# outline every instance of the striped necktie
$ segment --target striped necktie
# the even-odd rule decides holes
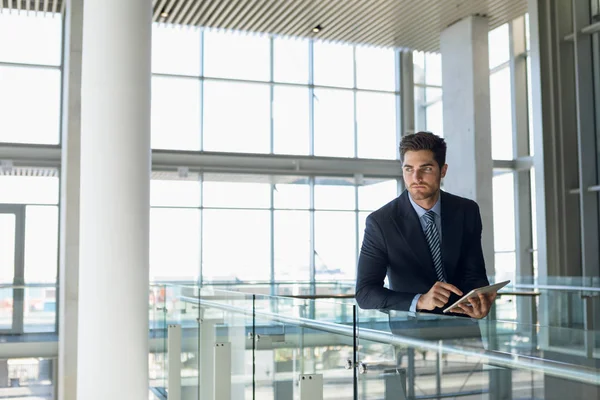
[[[432,257],[433,262],[437,276],[439,281],[446,282],[443,267],[439,233],[436,226],[435,221],[435,213],[430,210],[425,213],[426,220],[427,222],[425,234],[427,242],[429,246]]]

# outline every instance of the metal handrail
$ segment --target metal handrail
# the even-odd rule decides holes
[[[562,378],[595,385],[600,385],[600,375],[592,371],[585,371],[577,366],[531,357],[486,350],[479,352],[456,347],[442,345],[437,342],[429,342],[385,332],[364,328],[356,329],[356,338],[385,344],[414,347],[434,351],[444,350],[446,352],[466,356],[478,357],[489,363],[509,368],[520,368]],[[201,306],[223,310],[246,315],[265,317],[277,322],[295,325],[301,327],[344,336],[355,337],[355,327],[332,322],[318,321],[306,318],[289,316],[251,309],[246,309],[227,304],[218,303],[193,297],[181,296],[180,300]]]

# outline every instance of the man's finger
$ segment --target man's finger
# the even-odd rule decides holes
[[[472,308],[467,306],[468,305],[460,304],[459,305],[460,309],[464,312],[462,313],[465,314],[471,317],[475,316]]]
[[[463,292],[455,286],[451,284],[443,282],[438,282],[441,287],[454,293],[460,296],[464,295],[463,294]]]
[[[449,299],[439,295],[435,295],[434,298],[437,301],[442,302],[442,306],[443,305],[447,304],[448,300]]]

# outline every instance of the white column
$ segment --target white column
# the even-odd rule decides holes
[[[444,135],[448,145],[447,162],[449,166],[448,173],[444,181],[444,187],[448,192],[474,200],[479,204],[483,226],[482,243],[488,276],[494,274],[493,207],[492,183],[493,167],[491,152],[490,101],[489,78],[488,33],[488,20],[482,17],[470,16],[446,28],[441,34],[442,74],[443,88],[443,113]]]
[[[83,0],[71,0],[65,9],[64,23],[63,76],[63,97],[61,170],[60,229],[59,304],[59,330],[58,381],[53,382],[58,386],[58,400],[75,400],[77,395],[78,317],[79,271],[80,175],[81,109],[81,63],[82,41]]]
[[[86,0],[83,17],[81,179],[80,249],[78,375],[77,389],[78,399],[94,400],[107,399],[148,399],[148,310],[150,126],[151,6],[147,0]]]

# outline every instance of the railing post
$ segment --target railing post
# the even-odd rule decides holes
[[[202,400],[214,400],[214,363],[216,336],[215,325],[219,323],[223,323],[223,319],[199,319],[200,343],[199,353],[200,363],[199,380],[200,398]]]
[[[167,387],[169,400],[181,400],[181,342],[182,338],[181,333],[181,325],[175,324],[170,324],[168,327],[168,341],[167,345],[168,359],[168,385]]]
[[[214,400],[231,400],[231,377],[232,373],[231,352],[231,343],[227,342],[225,343],[215,343],[214,354]]]
[[[300,400],[323,400],[323,374],[300,374]]]

